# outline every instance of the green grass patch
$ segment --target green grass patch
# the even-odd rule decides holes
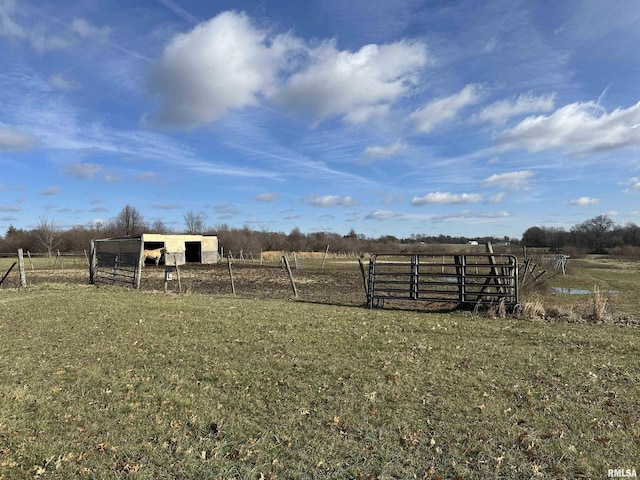
[[[558,311],[565,313],[570,311],[578,318],[590,318],[593,308],[593,292],[597,289],[607,301],[607,319],[612,320],[633,320],[637,322],[637,315],[640,310],[640,264],[636,262],[598,256],[594,256],[584,259],[569,259],[566,275],[556,272],[550,271],[546,277],[552,277],[548,282],[543,278],[539,285],[528,281],[522,296],[525,302],[534,299],[538,299],[548,308],[549,312]],[[584,294],[554,293],[549,287],[551,286],[565,289],[582,290],[589,292]]]
[[[85,286],[52,284],[0,291],[0,340],[0,478],[233,478],[532,478],[605,478],[609,468],[637,468],[640,451],[638,328],[605,324],[571,324],[476,318],[469,315],[367,309],[275,300],[214,297],[196,294],[181,296]]]

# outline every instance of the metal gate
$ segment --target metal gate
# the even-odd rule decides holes
[[[505,306],[513,307],[519,303],[517,258],[513,255],[477,254],[375,254],[370,257],[367,285],[367,304],[370,308],[383,306],[386,300],[405,300],[438,303],[452,303],[466,305],[483,305],[504,303]]]
[[[140,253],[141,243],[140,239],[119,239],[118,241],[100,240],[93,242],[92,248],[96,249],[92,252],[93,265],[90,273],[91,277],[90,281],[96,285],[101,284],[117,285],[138,288],[140,275]]]

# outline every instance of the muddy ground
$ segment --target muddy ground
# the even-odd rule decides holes
[[[292,264],[291,268],[298,294],[298,299],[303,301],[352,306],[361,306],[366,304],[366,298],[362,275],[357,261],[328,265],[324,269],[317,266],[302,266],[296,269]],[[293,289],[286,269],[279,263],[235,262],[231,265],[236,295],[242,297],[257,298],[294,299]],[[173,279],[167,283],[168,293],[178,293],[181,287],[183,293],[197,293],[217,295],[232,295],[231,277],[228,264],[224,262],[216,265],[202,265],[188,264],[180,267],[180,282],[176,271],[172,275]],[[26,270],[27,285],[33,285],[47,283],[89,284],[89,269],[76,267]],[[143,269],[140,289],[144,291],[164,291],[165,266],[148,265]],[[19,276],[16,268],[7,278],[0,288],[19,288]]]

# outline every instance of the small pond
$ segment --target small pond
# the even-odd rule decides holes
[[[594,290],[560,287],[551,287],[551,290],[555,293],[574,295],[585,295],[592,294]],[[617,294],[620,292],[616,290],[604,290],[599,293],[608,294]]]

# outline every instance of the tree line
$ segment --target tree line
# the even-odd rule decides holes
[[[543,247],[557,252],[572,249],[587,253],[606,253],[615,248],[622,247],[640,247],[640,227],[632,223],[619,226],[604,214],[574,226],[569,230],[539,226],[530,227],[523,234],[522,238],[494,237],[469,238],[461,236],[413,234],[406,238],[387,235],[376,238],[369,238],[352,230],[345,235],[329,232],[303,233],[298,227],[287,233],[252,229],[247,226],[240,228],[232,228],[225,224],[206,226],[204,216],[189,210],[184,216],[184,228],[177,231],[158,220],[148,223],[135,207],[127,205],[113,218],[104,222],[78,226],[64,230],[46,216],[41,216],[37,226],[29,231],[10,226],[5,234],[0,237],[0,253],[15,252],[18,247],[31,252],[43,252],[50,256],[58,250],[65,252],[81,252],[87,248],[92,239],[132,236],[148,233],[170,234],[175,233],[216,235],[226,252],[253,254],[258,255],[260,251],[323,251],[329,246],[331,251],[348,253],[409,251],[417,245],[466,244],[472,240],[481,244],[489,242],[496,244],[524,245],[528,247]]]
[[[568,248],[572,248],[582,252],[598,254],[608,254],[614,249],[634,249],[640,246],[640,227],[631,221],[623,225],[616,225],[611,218],[606,215],[600,215],[573,226],[569,229],[538,226],[528,228],[523,234],[521,243],[528,247],[546,247],[553,251],[560,252]]]

